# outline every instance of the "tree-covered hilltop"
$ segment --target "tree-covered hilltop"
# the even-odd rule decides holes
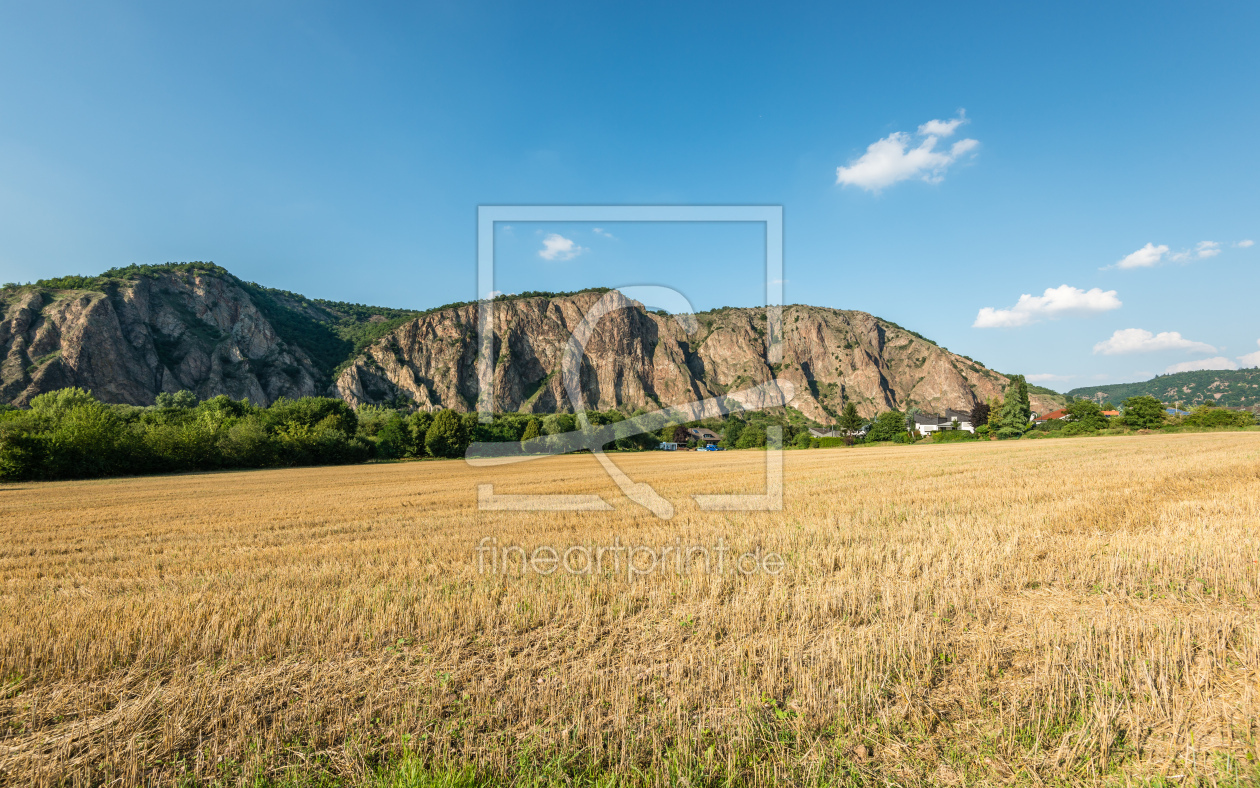
[[[1191,407],[1213,398],[1218,405],[1253,408],[1260,405],[1260,367],[1240,370],[1205,370],[1159,375],[1145,382],[1080,387],[1067,392],[1074,398],[1086,398],[1100,403],[1106,401],[1117,403],[1136,396],[1151,396],[1169,404],[1180,403]]]

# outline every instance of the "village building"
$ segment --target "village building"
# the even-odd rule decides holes
[[[687,431],[696,441],[704,445],[710,445],[715,444],[721,441],[721,436],[709,429],[700,427],[690,428]]]
[[[943,415],[916,413],[913,418],[916,430],[922,434],[927,434],[942,430],[963,430],[975,433],[970,414],[947,409]]]

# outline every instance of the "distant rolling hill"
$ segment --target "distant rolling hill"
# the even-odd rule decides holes
[[[1118,405],[1124,400],[1132,396],[1150,395],[1168,403],[1182,402],[1188,405],[1200,404],[1209,399],[1215,399],[1218,405],[1260,408],[1260,367],[1240,370],[1212,370],[1185,372],[1157,376],[1144,382],[1080,387],[1067,392],[1071,397],[1091,399],[1097,402],[1109,401]]]

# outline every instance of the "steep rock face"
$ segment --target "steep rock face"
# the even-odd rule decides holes
[[[793,382],[797,393],[791,405],[818,422],[830,423],[850,399],[866,418],[890,408],[942,412],[946,409],[969,411],[978,401],[1002,394],[1008,379],[901,329],[865,313],[806,306],[783,307],[783,359],[773,364],[767,355],[765,309],[724,309],[695,316],[692,332],[678,319],[647,312],[632,302],[604,317],[594,331],[583,358],[582,391],[588,408],[652,408],[726,395],[776,378]],[[473,305],[425,315],[402,326],[370,347],[338,377],[333,388],[353,406],[404,397],[426,408],[475,409],[477,400],[477,307]],[[494,406],[497,411],[552,412],[573,410],[560,378],[562,355],[572,333],[601,295],[584,292],[573,297],[517,299],[494,304]]]
[[[189,389],[204,399],[221,394],[265,405],[282,396],[296,397],[323,393],[327,381],[303,351],[285,344],[245,291],[228,279],[212,275],[171,273],[124,282],[103,291],[21,289],[6,300],[0,325],[0,400],[23,406],[40,393],[72,385],[90,389],[101,401],[142,405],[152,404],[157,393]]]
[[[91,289],[16,288],[0,291],[0,401],[24,406],[37,394],[69,386],[89,388],[104,402],[151,404],[158,392],[188,389],[203,398],[224,394],[265,405],[282,396],[337,394],[353,405],[408,399],[425,408],[474,409],[477,401],[477,304],[444,308],[408,320],[408,312],[320,301],[244,283],[215,266],[208,270],[160,270],[134,276],[95,279]],[[805,306],[784,306],[782,358],[768,359],[765,309],[724,309],[680,319],[646,311],[615,293],[588,292],[566,297],[513,299],[494,303],[494,409],[541,413],[574,410],[559,372],[569,338],[602,296],[614,307],[593,330],[581,365],[582,394],[588,408],[650,409],[732,394],[776,378],[793,382],[796,393],[791,405],[818,422],[831,423],[849,400],[868,418],[886,409],[964,410],[1005,390],[1007,378],[866,313]],[[353,331],[379,324],[384,336],[355,355]],[[1047,412],[1058,404],[1033,398],[1034,411]],[[330,372],[339,364],[347,364],[330,389]]]

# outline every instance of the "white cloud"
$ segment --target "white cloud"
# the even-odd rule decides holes
[[[1248,248],[1254,245],[1254,241],[1249,239],[1245,239],[1236,243],[1234,246],[1238,248]]]
[[[1114,355],[1172,350],[1184,350],[1209,353],[1216,352],[1216,348],[1206,343],[1193,341],[1185,338],[1178,332],[1163,332],[1156,334],[1142,329],[1130,328],[1115,331],[1109,339],[1094,345],[1094,354]]]
[[[598,235],[611,239],[616,240],[615,236],[603,228],[596,227],[592,228],[592,232]]]
[[[1167,260],[1173,262],[1187,262],[1210,258],[1220,254],[1223,248],[1221,243],[1216,241],[1201,241],[1192,248],[1171,252],[1169,246],[1150,243],[1125,257],[1110,267],[1129,269],[1153,267]],[[1242,241],[1232,245],[1236,247],[1245,248],[1251,245],[1252,241]]]
[[[1127,269],[1156,266],[1170,249],[1166,244],[1157,246],[1148,242],[1145,246],[1128,255],[1114,265],[1121,269]]]
[[[543,238],[543,247],[538,253],[543,259],[555,261],[565,261],[570,260],[587,251],[587,249],[578,245],[572,240],[555,233],[550,233]]]
[[[1196,246],[1195,255],[1198,259],[1208,258],[1219,254],[1221,250],[1219,242],[1209,241],[1203,241]]]
[[[972,150],[979,146],[979,141],[971,138],[966,138],[953,144],[950,149],[951,156],[955,159]]]
[[[1259,351],[1237,357],[1244,367],[1260,367],[1260,351]],[[1260,340],[1257,340],[1257,344],[1260,345]]]
[[[1165,374],[1203,370],[1238,370],[1238,365],[1223,356],[1205,359],[1176,363],[1166,368]]]
[[[1046,319],[1053,319],[1072,314],[1096,314],[1120,308],[1122,304],[1114,290],[1104,292],[1099,287],[1086,291],[1065,284],[1057,288],[1047,288],[1042,296],[1021,295],[1016,305],[1009,309],[998,309],[987,307],[981,308],[972,327],[981,328],[1019,327]]]
[[[926,123],[919,126],[917,132],[918,136],[928,136],[933,135],[941,137],[947,137],[952,135],[958,127],[968,122],[965,116],[965,110],[959,109],[959,117],[944,121],[937,119],[931,120]]]
[[[961,109],[959,117],[948,121],[932,120],[920,126],[916,135],[898,131],[871,144],[862,156],[837,169],[837,184],[858,186],[869,191],[877,191],[899,181],[918,178],[930,183],[940,182],[944,177],[946,170],[961,157],[975,149],[980,143],[974,139],[961,139],[947,149],[936,150],[939,138],[949,136],[966,121]],[[917,146],[911,147],[915,136],[924,138]]]
[[[1192,249],[1186,249],[1169,255],[1170,260],[1178,262],[1184,262],[1196,259],[1205,259],[1218,255],[1221,251],[1219,242],[1209,241],[1201,241]]]

